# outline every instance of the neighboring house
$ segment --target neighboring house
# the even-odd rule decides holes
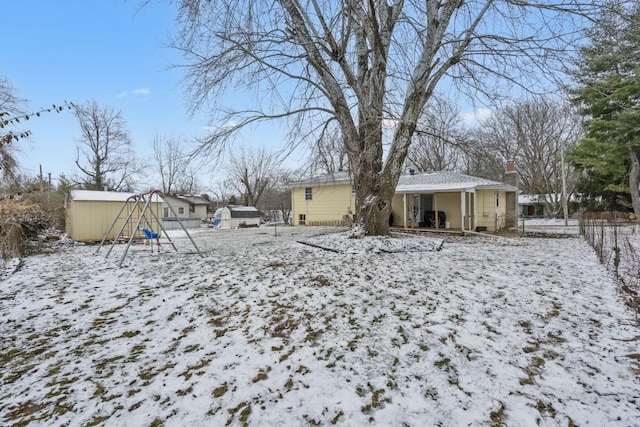
[[[173,218],[178,217],[181,219],[188,219],[190,216],[189,212],[190,208],[189,202],[175,195],[169,194],[165,194],[165,201],[163,204],[162,218]]]
[[[525,217],[550,218],[563,216],[563,205],[561,193],[549,193],[547,194],[520,194],[518,198],[519,214]],[[571,193],[568,198],[569,206],[569,215],[573,215],[574,211],[570,206],[580,203],[581,197],[579,194]]]
[[[392,203],[391,225],[407,228],[424,227],[496,231],[516,225],[517,213],[517,190],[515,186],[454,172],[406,173],[400,177]],[[330,176],[317,177],[295,183],[292,187],[292,215],[294,225],[334,225],[351,223],[355,210],[355,194],[350,177],[347,172],[340,172]]]
[[[111,240],[115,239],[118,232],[125,224],[123,235],[129,235],[134,232],[133,225],[144,207],[141,203],[136,204],[133,200],[126,204],[126,201],[136,194],[132,193],[96,191],[86,190],[73,190],[67,195],[66,206],[66,234],[75,241],[101,241],[115,220],[115,224],[107,238]],[[161,201],[152,201],[148,207],[155,213],[161,214]],[[128,215],[134,220],[125,225]],[[152,228],[159,228],[154,226],[153,220],[150,220]],[[145,216],[150,218],[153,216],[149,214]]]
[[[208,203],[206,200],[198,196],[185,196],[169,194],[165,194],[165,200],[162,212],[163,223],[167,229],[172,229],[181,228],[177,218],[179,218],[185,228],[196,228],[201,226],[202,219],[206,217],[206,207]]]
[[[520,194],[518,197],[519,214],[525,217],[547,217],[547,210],[545,206],[544,200],[542,195]]]
[[[241,227],[260,226],[260,212],[255,207],[235,205],[230,205],[222,208],[220,222],[220,228],[227,229],[231,229]]]
[[[188,202],[189,204],[189,217],[192,218],[207,219],[207,208],[210,204],[209,200],[208,200],[201,196],[193,195],[177,195],[177,197]]]

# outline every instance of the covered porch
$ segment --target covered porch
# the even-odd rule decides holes
[[[475,190],[457,192],[414,192],[395,195],[392,210],[392,218],[391,225],[407,229],[429,229],[442,231],[447,230],[456,231],[475,230],[477,219],[476,207],[477,203]]]
[[[493,189],[467,189],[456,191],[413,191],[394,195],[390,225],[408,230],[415,229],[427,229],[433,231],[470,232],[483,231],[495,232],[505,227],[505,216],[506,192]]]

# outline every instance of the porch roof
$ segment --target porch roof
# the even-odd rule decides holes
[[[424,193],[447,192],[470,191],[483,189],[509,191],[517,191],[517,188],[506,184],[482,178],[449,171],[439,171],[437,172],[421,173],[402,175],[396,188],[396,193],[404,194],[411,193]]]

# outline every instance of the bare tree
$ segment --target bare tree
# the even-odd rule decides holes
[[[458,109],[449,102],[442,100],[437,100],[428,106],[418,122],[411,147],[407,156],[407,163],[410,168],[423,172],[428,171],[456,170],[461,166],[464,153],[465,141],[465,132],[462,128]]]
[[[214,200],[217,204],[224,205],[228,204],[233,192],[230,188],[229,182],[226,180],[221,180],[216,182],[215,186],[209,190],[213,195]]]
[[[309,157],[309,171],[312,175],[317,174],[327,174],[332,175],[339,172],[348,170],[348,156],[343,143],[339,129],[334,129],[331,131],[323,132],[318,140],[313,143]]]
[[[193,194],[195,189],[198,185],[195,176],[195,172],[190,163],[190,159],[180,139],[171,137],[162,137],[158,135],[154,135],[153,140],[153,148],[156,167],[162,182],[162,188],[165,193],[178,193]]]
[[[259,202],[261,197],[270,184],[275,170],[280,165],[276,155],[263,148],[257,149],[250,149],[240,148],[238,155],[231,154],[229,164],[227,168],[227,174],[229,185],[242,195],[247,206],[256,206]]]
[[[261,198],[261,202],[259,208],[262,211],[266,211],[275,212],[273,220],[281,220],[288,225],[292,207],[291,192],[290,184],[293,182],[293,172],[288,170],[280,170],[273,172],[270,184],[266,189]]]
[[[485,178],[496,181],[502,181],[504,178],[505,168],[504,157],[495,155],[494,147],[486,143],[480,128],[469,130],[467,137],[464,149],[465,154],[462,159],[463,169],[467,174]]]
[[[101,191],[107,188],[114,190],[130,190],[134,184],[132,180],[140,171],[136,163],[130,139],[125,126],[125,122],[120,112],[110,107],[102,107],[95,101],[90,101],[84,106],[75,106],[75,113],[78,119],[81,130],[81,137],[77,145],[77,156],[75,162],[81,173],[79,177],[73,178],[75,182],[87,189],[92,189]]]
[[[13,144],[15,132],[9,129],[9,124],[8,119],[25,114],[23,108],[25,100],[19,98],[16,94],[16,90],[6,78],[0,78],[0,170],[2,181],[9,182],[16,179],[18,175],[18,171],[17,150]]]
[[[545,199],[547,210],[553,217],[562,216],[563,173],[569,194],[573,191],[577,177],[573,169],[568,167],[563,168],[563,153],[574,145],[580,135],[580,121],[575,109],[558,101],[538,97],[530,101],[510,105],[498,111],[483,123],[476,135],[477,140],[483,141],[487,158],[495,160],[495,166],[499,164],[502,171],[509,160],[516,162],[520,188],[526,193],[548,195]]]
[[[214,111],[224,113],[211,119],[216,131],[202,143],[201,150],[216,149],[238,130],[263,120],[290,118],[296,132],[291,132],[295,144],[306,138],[314,138],[330,123],[337,123],[348,158],[356,195],[356,223],[366,235],[388,234],[392,198],[422,111],[440,85],[444,84],[472,95],[492,96],[498,80],[530,89],[539,87],[555,67],[560,68],[559,57],[578,34],[577,29],[585,15],[595,16],[596,3],[559,0],[555,2],[507,0],[468,1],[416,0],[268,0],[180,0],[179,7],[180,36],[173,43],[187,57],[191,99],[195,108],[214,103],[226,89],[239,87],[255,89],[255,105],[243,110],[216,107]],[[383,147],[383,122],[395,123],[386,156]]]

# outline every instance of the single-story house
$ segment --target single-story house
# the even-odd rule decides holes
[[[207,209],[210,203],[208,200],[201,196],[195,195],[177,195],[177,197],[188,202],[189,204],[189,217],[192,218],[204,219],[207,218]]]
[[[525,217],[547,217],[547,210],[545,206],[544,199],[544,195],[534,194],[519,194],[518,199],[519,213]]]
[[[548,193],[546,194],[520,194],[518,198],[519,214],[526,217],[551,218],[555,216],[562,216],[563,208],[563,201],[561,193]],[[580,194],[570,193],[568,198],[569,206],[569,215],[575,213],[571,207],[580,202],[582,198]],[[552,210],[556,210],[555,214]]]
[[[404,174],[400,177],[392,203],[390,225],[407,228],[425,227],[458,229],[465,231],[484,230],[492,232],[515,226],[517,218],[517,190],[515,186],[455,172],[442,171],[438,172]],[[294,225],[334,225],[351,223],[355,210],[355,193],[351,178],[347,172],[339,172],[335,174],[317,177],[297,182],[292,185],[292,216]]]
[[[107,238],[111,240],[115,239],[118,232],[125,225],[122,235],[129,236],[134,232],[133,228],[144,207],[143,202],[135,203],[135,193],[83,190],[72,190],[67,196],[65,205],[66,209],[66,234],[75,241],[102,241],[107,231],[112,228]],[[161,215],[162,199],[154,197],[148,206],[158,217]],[[152,218],[151,213],[145,215],[152,224],[145,224],[155,230],[159,228]],[[132,221],[125,224],[130,213]]]
[[[170,229],[174,229],[181,228],[177,218],[179,218],[185,228],[196,228],[201,226],[202,219],[206,217],[206,207],[208,203],[205,199],[197,196],[185,196],[169,194],[165,194],[165,200],[163,204],[162,218],[165,228]],[[198,201],[194,200],[197,197]],[[203,205],[202,200],[205,200]]]
[[[260,212],[254,206],[229,205],[222,208],[220,222],[220,228],[227,229],[231,229],[241,227],[260,226]]]

